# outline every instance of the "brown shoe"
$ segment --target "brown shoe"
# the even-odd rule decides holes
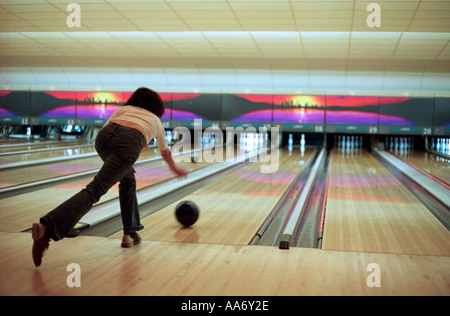
[[[34,223],[32,227],[32,238],[34,242],[33,241],[32,255],[35,266],[38,267],[41,265],[42,261],[42,257],[44,256],[45,252],[49,247],[49,244],[50,240],[45,234],[45,230],[42,230],[40,225],[36,223]]]
[[[125,248],[129,248],[133,246],[134,244],[134,240],[130,237],[132,236],[127,235],[123,235],[122,241],[121,243],[121,247]]]
[[[123,235],[121,246],[124,248],[129,248],[134,246],[135,245],[140,244],[142,240],[139,234],[137,233],[133,233],[129,235]]]

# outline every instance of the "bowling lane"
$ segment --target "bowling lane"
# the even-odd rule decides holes
[[[215,182],[173,203],[142,220],[145,229],[139,233],[143,239],[152,240],[181,242],[230,244],[245,245],[249,243],[252,238],[297,174],[311,157],[315,149],[306,149],[303,157],[299,148],[293,148],[291,154],[287,148],[280,150],[278,171],[274,173],[260,173],[260,166],[266,163],[260,161],[252,163],[238,170],[227,173]],[[197,223],[189,228],[182,228],[174,216],[175,206],[183,200],[191,200],[200,208],[200,217]],[[122,238],[122,232],[117,232],[111,238]]]
[[[0,166],[9,163],[13,163],[27,161],[32,161],[40,159],[49,159],[57,157],[72,157],[84,154],[95,152],[94,146],[89,147],[81,147],[65,149],[59,149],[54,151],[38,152],[35,153],[31,152],[30,153],[13,155],[5,156],[0,157]]]
[[[88,176],[65,182],[43,189],[11,197],[5,198],[0,200],[0,231],[11,232],[19,232],[30,228],[33,222],[35,222],[42,216],[84,188],[91,180],[94,176]],[[137,189],[141,189],[148,186],[157,184],[175,177],[163,161],[159,161],[135,167],[136,171]],[[107,194],[102,197],[98,203],[104,202],[118,197],[118,185],[116,184]],[[205,167],[207,163],[190,163],[180,163],[181,166],[192,171]]]
[[[101,167],[102,163],[100,157],[96,156],[94,157],[63,162],[59,162],[33,166],[27,167],[8,169],[1,171],[0,188],[4,188],[46,179],[49,179],[90,170]]]
[[[0,187],[1,188],[47,179],[53,178],[100,168],[102,165],[102,161],[99,156],[95,156],[95,157],[51,163],[47,164],[27,167],[1,170]],[[159,150],[155,148],[141,154],[138,160],[142,160],[152,158],[159,155]]]
[[[331,167],[329,171],[329,186],[322,248],[328,250],[356,251],[386,253],[432,255],[450,255],[450,233],[411,192],[407,189],[392,175],[386,170],[376,158],[366,151],[351,155],[340,150],[333,149],[331,156]]]
[[[59,148],[65,147],[82,146],[89,146],[93,145],[84,141],[63,141],[65,142],[43,141],[45,142],[29,143],[23,145],[7,146],[0,145],[0,154],[13,154],[16,152],[24,151],[45,150],[55,150]]]
[[[396,154],[400,158],[408,162],[441,181],[450,186],[450,159],[439,156],[426,151],[409,151],[402,154],[393,152],[390,152]]]
[[[29,145],[40,142],[41,141],[33,140],[35,139],[20,138],[12,137],[8,137],[6,138],[0,138],[0,146],[4,146]]]

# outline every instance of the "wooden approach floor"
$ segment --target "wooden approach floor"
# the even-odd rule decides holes
[[[408,255],[320,250],[316,249],[294,248],[283,250],[273,247],[181,243],[154,241],[143,241],[140,245],[127,249],[120,248],[120,239],[93,237],[79,237],[52,243],[41,267],[35,269],[31,257],[32,236],[28,233],[2,233],[0,235],[0,295],[155,295],[232,296],[249,295],[253,296],[304,295],[450,295],[450,257],[440,256]],[[71,263],[77,263],[80,267],[81,287],[67,287],[67,279],[71,273],[66,267]],[[380,266],[380,287],[367,287],[367,279],[371,277],[372,270],[368,272],[367,267],[371,262]]]

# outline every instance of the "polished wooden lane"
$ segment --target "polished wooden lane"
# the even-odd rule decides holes
[[[420,169],[450,186],[450,159],[446,158],[424,151],[409,151],[402,154],[398,153],[396,154],[400,159],[404,160]]]
[[[4,188],[37,181],[59,177],[75,173],[83,172],[101,167],[102,161],[99,156],[95,156],[88,158],[65,161],[54,162],[46,164],[37,165],[26,167],[8,169],[0,171],[0,188]]]
[[[0,171],[1,178],[0,179],[0,188],[3,188],[41,180],[53,178],[100,168],[103,162],[97,154],[96,156],[88,158],[65,161],[61,161],[40,165],[18,168],[8,169]],[[138,161],[151,158],[160,155],[157,148],[153,148],[148,151],[141,153]]]
[[[7,138],[0,138],[0,146],[14,146],[19,145],[17,146],[27,145],[31,145],[41,143],[39,140],[23,138],[9,137],[5,137]]]
[[[12,163],[24,162],[28,162],[43,159],[49,159],[57,157],[73,157],[96,152],[94,146],[89,147],[78,148],[68,149],[60,149],[53,151],[32,153],[27,153],[0,157],[0,166]]]
[[[25,230],[31,227],[32,223],[38,221],[38,219],[75,194],[85,187],[91,180],[93,176],[90,176],[59,183],[47,188],[6,198],[0,200],[0,231],[16,232]],[[161,161],[145,165],[136,167],[137,190],[148,186],[160,183],[174,177],[165,163]],[[98,203],[104,202],[118,197],[118,185],[115,185],[107,194],[102,197]],[[180,163],[181,166],[192,171],[204,167],[208,163]]]
[[[369,152],[365,151],[352,155],[333,149],[331,156],[331,168],[329,172],[329,186],[326,210],[323,244],[323,249],[353,251],[450,256],[450,232],[426,209],[424,205],[378,162]]]
[[[0,146],[11,146],[23,144],[31,144],[32,142],[26,140],[13,138],[0,138]]]
[[[5,198],[0,200],[0,231],[17,232],[29,229],[32,223],[37,221],[40,217],[50,211],[86,186],[91,180],[93,176],[87,176],[79,178],[57,183],[50,187],[15,196]],[[174,177],[163,160],[135,167],[136,171],[137,187],[138,190],[152,185],[156,185]],[[115,185],[108,193],[101,198],[98,204],[114,199],[118,197],[118,185]],[[190,171],[194,171],[209,165],[205,162],[194,163],[188,162],[184,162],[179,165],[186,168]],[[151,158],[159,154],[159,150],[154,148],[149,151],[142,153],[139,160]],[[77,168],[77,159],[67,163],[69,170],[73,170],[73,167]],[[31,174],[25,170],[33,167],[20,168],[24,174]],[[7,174],[11,171],[2,171],[2,174]],[[99,160],[91,160],[94,163]]]
[[[16,154],[16,152],[26,151],[47,150],[55,150],[60,149],[64,147],[85,146],[94,146],[94,144],[83,141],[69,141],[56,142],[52,141],[48,142],[45,141],[41,142],[37,142],[26,144],[22,146],[10,146],[0,145],[0,154]]]
[[[142,220],[142,224],[146,227],[140,234],[144,239],[151,240],[210,243],[238,244],[243,245],[248,244],[252,238],[295,177],[297,173],[301,171],[303,166],[315,151],[315,149],[307,148],[303,158],[299,148],[294,148],[290,156],[288,148],[280,149],[279,168],[275,173],[260,173],[261,165],[268,164],[261,161],[255,162],[235,171],[229,173],[213,183],[173,203]],[[193,226],[189,228],[181,228],[174,217],[174,208],[181,200],[191,200],[200,208],[200,220]],[[122,232],[118,232],[112,238],[122,238]]]
[[[107,238],[81,236],[74,239],[67,238],[56,243],[52,241],[40,267],[35,269],[31,257],[31,235],[26,233],[0,233],[0,295],[145,295],[232,296],[353,295],[450,295],[450,257],[329,251],[316,249],[296,248],[281,250],[275,247],[180,243],[153,241],[143,241],[140,245],[126,249],[120,247],[120,240]],[[68,287],[66,282],[73,270],[66,271],[70,263],[79,264],[81,287]],[[367,279],[372,280],[372,270],[366,271],[371,263],[378,264],[380,275],[380,287],[368,287]]]

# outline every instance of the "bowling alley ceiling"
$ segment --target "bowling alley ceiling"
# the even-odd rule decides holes
[[[112,86],[121,84],[105,78],[109,76],[123,76],[121,81],[134,85],[150,80],[167,89],[187,87],[209,88],[226,87],[241,89],[250,87],[281,89],[281,84],[291,89],[325,88],[318,83],[322,75],[338,89],[360,88],[389,90],[390,82],[403,85],[402,90],[450,92],[450,1],[412,0],[335,1],[281,0],[264,1],[210,0],[154,0],[150,1],[86,0],[73,1],[55,0],[0,0],[0,86],[17,85],[19,78],[24,78],[24,85],[57,85],[73,86],[78,84]],[[67,5],[73,2],[80,4],[81,27],[69,27],[66,22],[68,14]],[[380,10],[381,27],[369,27],[367,21],[370,13],[366,7],[371,3],[378,3]],[[377,83],[369,77],[376,77],[384,83]],[[340,86],[338,77],[345,81],[345,86]],[[217,87],[210,84],[215,80]]]

